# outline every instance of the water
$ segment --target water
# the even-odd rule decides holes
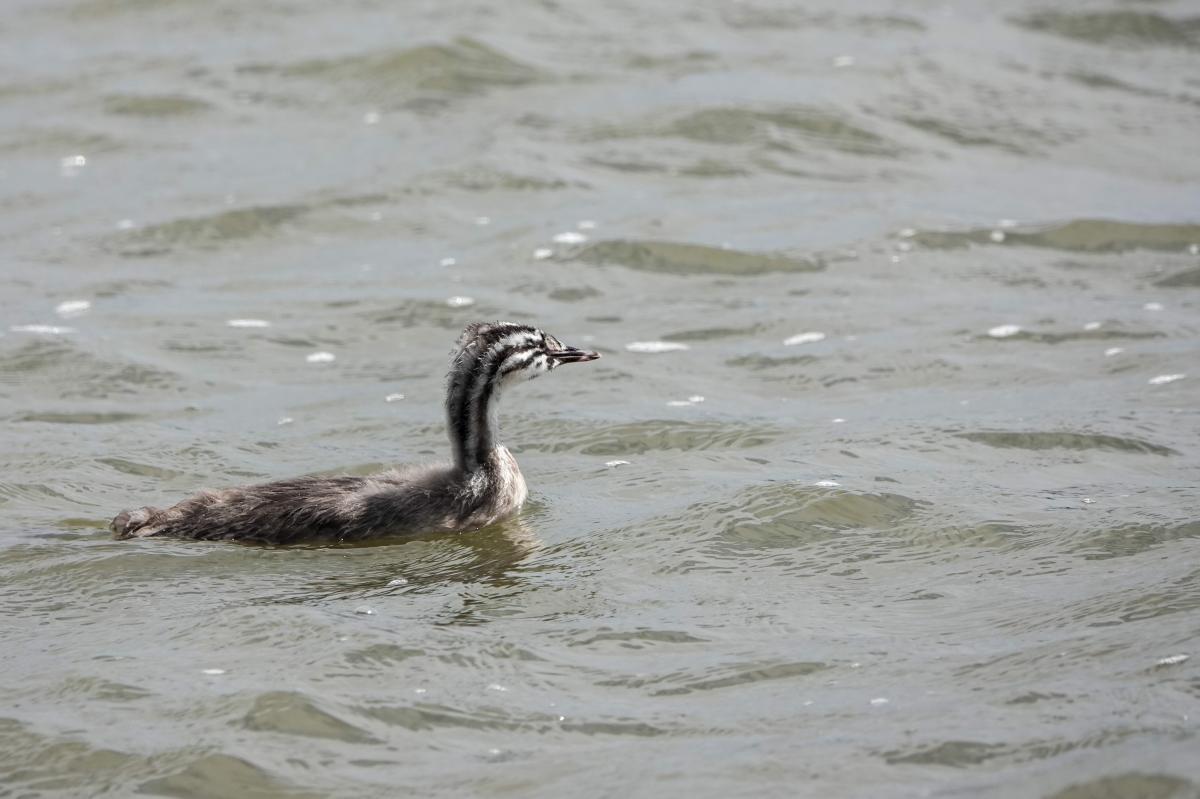
[[[0,796],[612,796],[1197,796],[1200,701],[1200,138],[1200,11],[1190,2],[1072,4],[1067,11],[1031,2],[701,3],[214,3],[84,0],[8,4],[0,49],[0,443]],[[534,382],[510,397],[501,419],[533,492],[522,518],[475,534],[355,548],[264,548],[107,538],[105,523],[124,506],[175,501],[196,488],[442,457],[441,381],[450,344],[467,320],[527,320],[606,358]]]

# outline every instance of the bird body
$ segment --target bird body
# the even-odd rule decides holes
[[[400,467],[369,476],[305,477],[199,493],[167,509],[146,507],[120,513],[109,526],[117,538],[167,536],[208,540],[234,540],[284,544],[318,540],[353,541],[382,536],[475,530],[519,512],[528,490],[512,452],[498,444],[497,406],[501,394],[510,387],[568,362],[587,362],[600,355],[569,347],[533,327],[508,323],[476,323],[466,327],[455,348],[447,381],[446,414],[454,461],[446,465]]]

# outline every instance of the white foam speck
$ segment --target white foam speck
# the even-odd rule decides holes
[[[203,674],[211,676],[217,676],[225,674],[227,670],[220,668],[206,668],[202,670]]]
[[[701,395],[692,395],[687,398],[689,402],[694,403],[701,403],[705,401],[705,397]]]
[[[309,363],[326,363],[333,362],[336,358],[335,354],[325,351],[317,351],[306,356],[306,361]]]
[[[841,483],[831,480],[822,480],[814,483],[814,486],[823,487],[839,487]]]
[[[363,123],[367,125],[373,125],[378,124],[381,120],[381,115],[378,111],[372,110],[363,114]]]
[[[839,424],[847,422],[845,418],[838,417],[832,419],[831,422],[835,424]]]
[[[475,304],[475,300],[473,298],[465,296],[452,296],[446,300],[446,304],[450,307],[454,308],[467,307]]]
[[[413,688],[413,693],[420,695],[427,694],[427,688]]]
[[[1091,331],[1098,330],[1102,325],[1102,323],[1098,321],[1092,321],[1084,324],[1083,329],[1086,331]]]
[[[443,267],[448,267],[453,266],[457,264],[457,260],[453,257],[446,257],[439,260],[439,265]]]
[[[902,238],[912,238],[916,236],[917,232],[914,228],[903,228],[898,231],[898,235]]]
[[[1149,385],[1163,385],[1184,379],[1186,375],[1182,373],[1176,373],[1174,374],[1166,374],[1153,377],[1148,380]]]
[[[831,60],[834,67],[842,68],[852,66],[855,64],[855,58],[850,55],[840,55]]]
[[[291,424],[295,421],[292,417],[285,417],[278,418],[277,423],[278,426],[283,426]]]
[[[487,686],[489,690],[500,692],[507,692],[509,689],[506,687],[497,683],[492,683]]]
[[[592,220],[582,220],[577,223],[577,228],[580,230],[591,230],[596,228],[596,222]]]
[[[611,468],[623,465],[629,465],[631,462],[624,460],[612,460],[605,463],[606,466]]]
[[[56,306],[55,311],[59,316],[66,318],[77,316],[86,312],[90,309],[91,305],[90,301],[84,300],[69,300],[60,303]]]
[[[890,700],[884,697],[877,697],[870,700],[870,704],[876,706],[888,704]]]
[[[1194,243],[1188,246],[1188,252],[1193,255],[1197,255],[1200,254],[1200,244]]]
[[[1022,328],[1014,324],[1008,324],[992,327],[986,332],[990,337],[997,338],[1006,338],[1016,335],[1021,332]]]
[[[1096,500],[1094,498],[1086,497],[1081,500],[1083,504],[1094,504]]]
[[[912,250],[913,246],[911,241],[904,240],[896,243],[896,249],[902,252],[908,252]]]
[[[235,328],[266,328],[270,326],[270,322],[265,320],[257,319],[231,319],[226,322],[227,326]]]
[[[385,402],[389,403],[403,400],[406,396],[402,393],[392,393],[385,396]]]
[[[826,334],[818,331],[809,331],[788,337],[782,342],[786,346],[792,346],[818,342],[826,338]]]
[[[902,261],[902,257],[899,255],[892,254],[889,259],[891,263],[899,263]]]
[[[998,228],[1011,228],[1016,227],[1017,221],[1013,219],[1000,219],[997,223]]]
[[[65,326],[38,324],[31,324],[27,325],[14,325],[9,328],[13,332],[21,332],[37,334],[56,335],[61,335],[74,332],[73,328]]]
[[[375,610],[367,606],[360,606],[355,609],[354,613],[362,615],[375,615]]]
[[[1107,357],[1111,357],[1119,354],[1124,352],[1124,348],[1120,347],[1110,347],[1105,350],[1103,354]]]
[[[585,235],[575,231],[566,231],[555,235],[552,239],[554,242],[562,244],[578,244],[586,242],[589,238]]]
[[[117,229],[122,230],[132,230],[135,226],[135,222],[131,219],[126,218],[118,221],[116,224]]]
[[[554,255],[554,251],[550,248],[537,248],[532,252],[532,257],[536,260],[544,260],[550,258]]]
[[[492,219],[488,216],[477,216],[474,221],[475,225],[484,226],[491,224]]]
[[[990,232],[989,237],[993,242],[998,243],[1002,243],[1006,238],[1006,234],[1001,230],[994,230]]]
[[[395,587],[407,585],[409,581],[406,578],[400,577],[391,580],[387,583],[387,587]]]
[[[1186,654],[1177,654],[1174,655],[1163,657],[1156,661],[1156,665],[1161,666],[1165,666],[1178,665],[1183,663],[1190,659],[1190,656]]]
[[[660,353],[689,350],[688,345],[677,342],[655,341],[636,341],[627,344],[625,347],[626,351],[637,353]]]
[[[1149,311],[1162,311],[1164,308],[1164,304],[1157,302],[1148,302],[1143,305],[1143,309]]]
[[[666,404],[671,407],[688,407],[694,404],[686,400],[669,400]]]
[[[83,167],[87,166],[87,158],[83,155],[78,154],[64,157],[60,159],[60,172],[63,177],[75,177]]]

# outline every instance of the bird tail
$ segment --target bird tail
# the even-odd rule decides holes
[[[111,522],[109,526],[116,539],[128,539],[139,535],[139,531],[146,527],[159,513],[158,509],[150,507],[144,507],[134,510],[125,510],[118,514]],[[140,535],[148,535],[148,532]]]

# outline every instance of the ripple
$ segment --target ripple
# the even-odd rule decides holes
[[[766,110],[718,107],[700,110],[685,115],[658,129],[656,135],[673,136],[707,144],[734,145],[762,145],[774,149],[797,152],[810,149],[815,145],[854,154],[881,156],[894,156],[898,148],[877,134],[849,122],[839,114],[818,108],[800,107]]]
[[[148,95],[132,95],[120,94],[107,97],[104,102],[105,111],[113,114],[154,118],[193,115],[210,109],[211,105],[205,101],[178,94]]]
[[[949,117],[903,114],[897,117],[899,121],[912,128],[965,147],[990,147],[1018,154],[1030,154],[1036,152],[1040,146],[1063,143],[1076,138],[1075,134],[1048,128],[1035,128],[1008,118],[995,118],[982,113],[977,108],[970,111],[959,110]],[[1004,234],[996,238],[1003,240]]]
[[[1107,435],[1066,432],[1024,432],[980,431],[956,433],[956,437],[998,448],[1016,448],[1036,451],[1054,449],[1083,450],[1103,450],[1156,455],[1179,455],[1178,450],[1138,439]]]
[[[87,411],[65,412],[41,412],[30,412],[16,415],[13,419],[18,422],[31,422],[55,424],[80,424],[87,425],[120,423],[145,418],[142,414],[123,412],[91,412]]]
[[[1048,11],[1033,14],[1013,20],[1014,24],[1031,30],[1053,34],[1062,37],[1097,44],[1191,47],[1196,45],[1200,29],[1200,17],[1170,18],[1153,12],[1107,11],[1074,13]]]
[[[176,797],[221,796],[255,797],[262,796],[282,797],[286,799],[315,799],[323,794],[302,791],[250,762],[241,758],[223,754],[209,754],[193,760],[181,770],[171,775],[150,780],[141,785],[138,792],[143,793]]]
[[[431,703],[416,703],[411,705],[382,705],[358,708],[363,715],[390,725],[414,731],[425,731],[441,727],[462,728],[484,730],[521,731],[540,724],[549,724],[556,717],[540,716],[524,719],[514,718],[501,711],[492,709],[480,709],[473,712],[446,705]]]
[[[1200,267],[1174,273],[1155,282],[1155,286],[1174,288],[1193,288],[1200,287]]]
[[[63,339],[39,339],[25,341],[11,350],[0,350],[0,385],[10,386],[11,394],[28,394],[43,406],[48,398],[90,400],[146,394],[151,391],[181,393],[185,386],[178,374],[143,364],[107,360],[84,350],[79,342]],[[39,409],[33,416],[53,412]]]
[[[1190,538],[1200,538],[1200,520],[1176,524],[1131,524],[1090,532],[1086,540],[1078,542],[1072,551],[1088,560],[1103,560],[1140,554],[1172,541]]]
[[[980,764],[1009,751],[1008,746],[972,741],[956,740],[910,750],[893,750],[882,754],[888,764],[906,764],[937,765],[953,767],[962,767]]]
[[[348,652],[344,657],[348,665],[369,667],[374,673],[381,667],[394,665],[415,657],[419,657],[425,654],[423,650],[410,648],[392,644],[375,644]]]
[[[788,367],[795,367],[811,365],[820,361],[817,356],[809,355],[801,355],[780,357],[757,354],[739,356],[726,361],[726,365],[746,369],[753,372],[763,372]]]
[[[889,529],[912,518],[926,503],[895,493],[861,493],[818,486],[778,484],[752,488],[740,494],[733,503],[728,503],[721,524],[721,548],[732,546],[736,549],[764,549],[801,546],[830,538],[848,530]]]
[[[763,325],[753,325],[748,327],[714,327],[684,330],[667,334],[665,338],[676,341],[690,342],[715,340],[729,338],[745,338],[762,331]]]
[[[446,329],[461,330],[464,322],[462,309],[450,306],[446,301],[432,301],[409,299],[383,310],[368,311],[363,315],[371,321],[378,324],[399,324],[405,327],[431,325]],[[481,304],[476,304],[471,307],[471,313],[477,318],[492,318],[506,314],[492,306]]]
[[[218,246],[226,242],[237,241],[268,235],[309,212],[310,208],[303,205],[267,205],[230,210],[203,216],[182,218],[148,226],[112,237],[108,242],[120,255],[139,256],[162,253],[178,247],[190,247],[205,248]]]
[[[841,568],[850,560],[872,558],[901,546],[927,546],[913,524],[931,504],[894,493],[864,493],[838,488],[790,483],[777,483],[750,487],[723,499],[695,503],[667,519],[657,520],[656,525],[678,534],[678,555],[660,569],[663,573],[742,570],[747,558],[766,558],[760,562],[792,568],[801,564],[785,552],[807,550],[803,567],[806,573]]]
[[[567,644],[572,647],[591,646],[598,644],[615,643],[624,648],[638,649],[643,648],[648,644],[676,644],[705,643],[707,639],[696,637],[686,632],[670,630],[641,629],[630,631],[601,631],[590,635],[585,639],[572,641]]]
[[[526,192],[557,191],[570,188],[586,188],[588,184],[578,181],[570,181],[550,176],[539,176],[514,173],[484,165],[477,164],[457,169],[432,173],[422,178],[436,185],[456,188],[472,192],[509,191]]]
[[[723,275],[750,276],[781,272],[809,272],[822,270],[825,266],[819,261],[773,253],[756,253],[687,243],[635,240],[607,240],[586,246],[573,253],[572,258],[590,264],[613,264],[637,270],[682,275]]]
[[[1009,339],[1014,341],[1031,342],[1054,345],[1080,341],[1133,340],[1145,340],[1166,337],[1163,332],[1148,330],[1132,330],[1117,326],[1095,327],[1088,329],[1059,332],[1025,330],[1016,325],[1003,325],[988,330],[986,334],[976,337],[980,339]]]
[[[312,700],[300,693],[287,691],[275,691],[262,694],[255,698],[253,706],[247,713],[242,722],[247,729],[308,737],[332,739],[352,743],[372,743],[375,739],[364,731],[317,707]]]
[[[1122,252],[1138,249],[1165,251],[1181,251],[1200,239],[1200,224],[1146,224],[1094,219],[1080,219],[1054,225],[1025,229],[1010,229],[1005,232],[1005,246],[1016,244],[1074,252]],[[921,246],[932,249],[952,249],[978,244],[997,246],[992,239],[993,227],[962,231],[920,231],[915,233],[914,241]]]
[[[793,662],[759,663],[742,663],[722,665],[697,673],[689,671],[677,672],[659,676],[639,676],[619,677],[600,681],[597,685],[630,688],[652,688],[650,696],[672,696],[688,694],[699,691],[710,691],[727,689],[770,681],[783,680],[807,676],[826,670],[830,666],[821,662],[797,661]]]
[[[485,88],[522,86],[546,79],[547,75],[540,70],[516,60],[472,38],[460,37],[447,44],[435,44],[327,59],[316,59],[282,67],[259,65],[242,69],[254,72],[277,72],[286,76],[311,78],[335,82],[341,87],[353,82],[374,97],[391,96],[404,100],[409,99],[408,92],[414,88],[460,95],[476,93]]]
[[[1195,794],[1196,784],[1186,779],[1166,774],[1151,774],[1135,772],[1106,776],[1080,783],[1076,783],[1045,797],[1045,799],[1094,799],[1098,797],[1139,797],[1143,799],[1173,799]]]
[[[9,127],[0,134],[0,152],[60,155],[66,152],[81,152],[90,154],[119,151],[129,146],[128,142],[108,135],[69,128],[31,127]]]
[[[642,454],[649,451],[700,451],[714,449],[742,449],[766,445],[778,439],[783,431],[772,427],[725,422],[695,422],[655,420],[610,426],[580,431],[578,422],[554,421],[540,422],[537,426],[538,436],[522,436],[522,449],[543,452],[577,452],[581,454],[603,456]]]
[[[94,792],[98,781],[109,782],[124,773],[138,770],[142,758],[108,748],[96,748],[82,741],[57,739],[38,733],[35,729],[16,719],[0,717],[0,767],[6,789],[16,789],[18,795],[45,795],[49,793],[80,796]]]

